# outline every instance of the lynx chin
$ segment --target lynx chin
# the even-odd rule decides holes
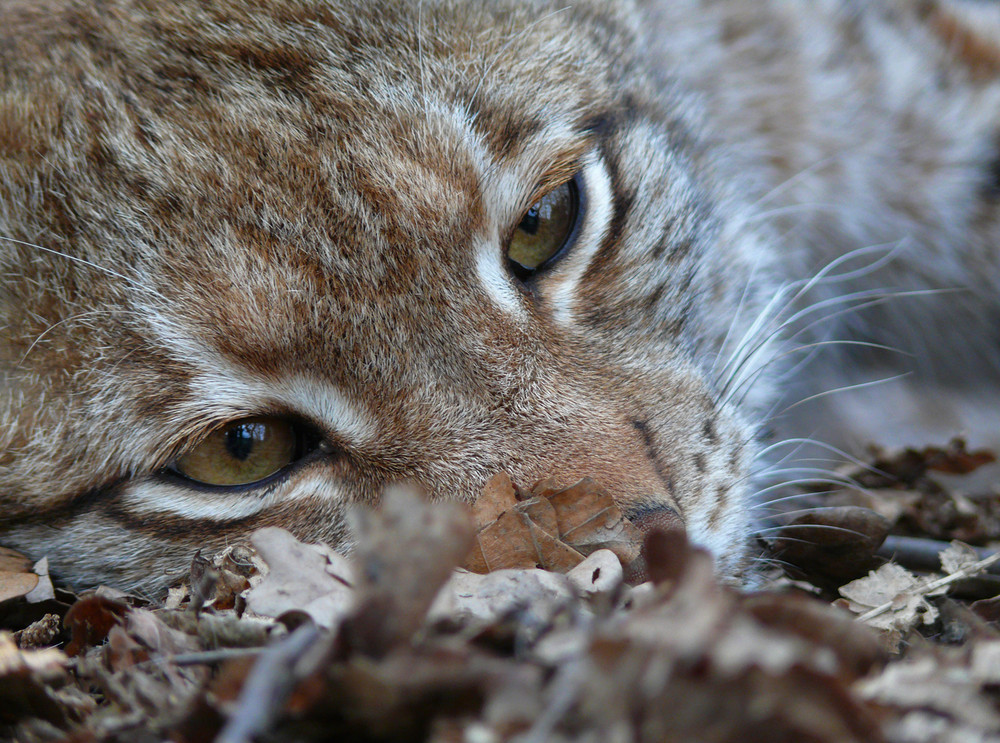
[[[787,471],[803,437],[838,445],[851,437],[836,415],[792,404],[832,389],[911,372],[915,382],[976,389],[1000,379],[1000,10],[988,3],[887,0],[387,1],[331,0],[6,0],[0,11],[0,543],[50,561],[54,574],[78,586],[101,583],[157,591],[196,549],[216,550],[265,525],[283,525],[303,539],[350,547],[344,515],[353,503],[374,503],[391,483],[414,482],[434,498],[469,499],[500,469],[524,484],[549,475],[568,483],[588,475],[603,484],[640,527],[669,522],[712,551],[721,574],[738,581],[753,565],[752,541],[768,468]]]

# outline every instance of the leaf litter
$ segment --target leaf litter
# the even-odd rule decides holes
[[[766,574],[755,592],[739,592],[717,581],[710,556],[674,532],[641,534],[597,483],[587,480],[568,486],[545,480],[523,490],[500,473],[473,506],[428,502],[405,488],[386,494],[380,510],[354,513],[355,548],[349,556],[302,542],[280,528],[263,529],[217,556],[195,555],[188,575],[158,604],[103,588],[76,596],[48,582],[46,564],[0,550],[0,623],[10,631],[0,631],[0,738],[24,741],[416,741],[458,742],[715,741],[915,742],[1000,740],[1000,592],[981,571],[1000,530],[997,492],[971,496],[933,479],[939,471],[961,479],[993,456],[955,443],[948,447],[873,454],[873,466],[844,474],[853,485],[825,497],[806,492],[769,538],[769,549],[788,569]]]

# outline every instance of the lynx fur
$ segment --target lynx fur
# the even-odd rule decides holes
[[[0,544],[49,558],[54,573],[80,587],[103,582],[138,590],[159,590],[197,549],[218,549],[265,525],[283,525],[302,538],[350,547],[345,515],[352,504],[375,502],[388,484],[411,481],[435,498],[472,499],[490,475],[505,469],[517,482],[594,477],[640,522],[666,513],[716,556],[720,573],[738,580],[750,564],[760,471],[782,454],[772,428],[834,441],[823,420],[778,415],[789,403],[827,390],[836,371],[852,382],[898,372],[970,387],[996,381],[1000,271],[1000,12],[982,2],[755,0],[373,2],[354,0],[4,0],[0,11]],[[317,432],[320,442],[277,475],[248,486],[213,488],[172,475],[171,463],[226,423],[255,415],[293,420]],[[525,213],[543,194],[573,178],[581,185],[575,234],[556,262],[523,281],[510,272],[504,247]]]

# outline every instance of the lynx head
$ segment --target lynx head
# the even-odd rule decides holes
[[[567,482],[589,475],[605,486],[640,524],[677,516],[694,540],[713,549],[725,573],[738,572],[748,532],[747,479],[754,435],[741,377],[747,358],[731,355],[765,301],[767,271],[754,236],[743,229],[726,180],[700,142],[692,108],[646,57],[642,12],[624,3],[443,2],[111,0],[101,5],[55,0],[48,4],[8,2],[0,13],[0,311],[4,328],[0,372],[6,392],[0,410],[0,541],[52,560],[54,571],[73,582],[154,589],[197,548],[217,548],[263,525],[283,525],[303,538],[345,544],[348,504],[375,502],[387,484],[413,481],[437,498],[469,499],[499,469],[525,484],[548,474]]]

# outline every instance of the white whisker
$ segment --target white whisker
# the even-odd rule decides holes
[[[135,284],[134,279],[127,276],[82,258],[36,244],[4,236],[0,236],[0,240],[39,250],[94,269],[104,273],[118,278],[131,284]]]

